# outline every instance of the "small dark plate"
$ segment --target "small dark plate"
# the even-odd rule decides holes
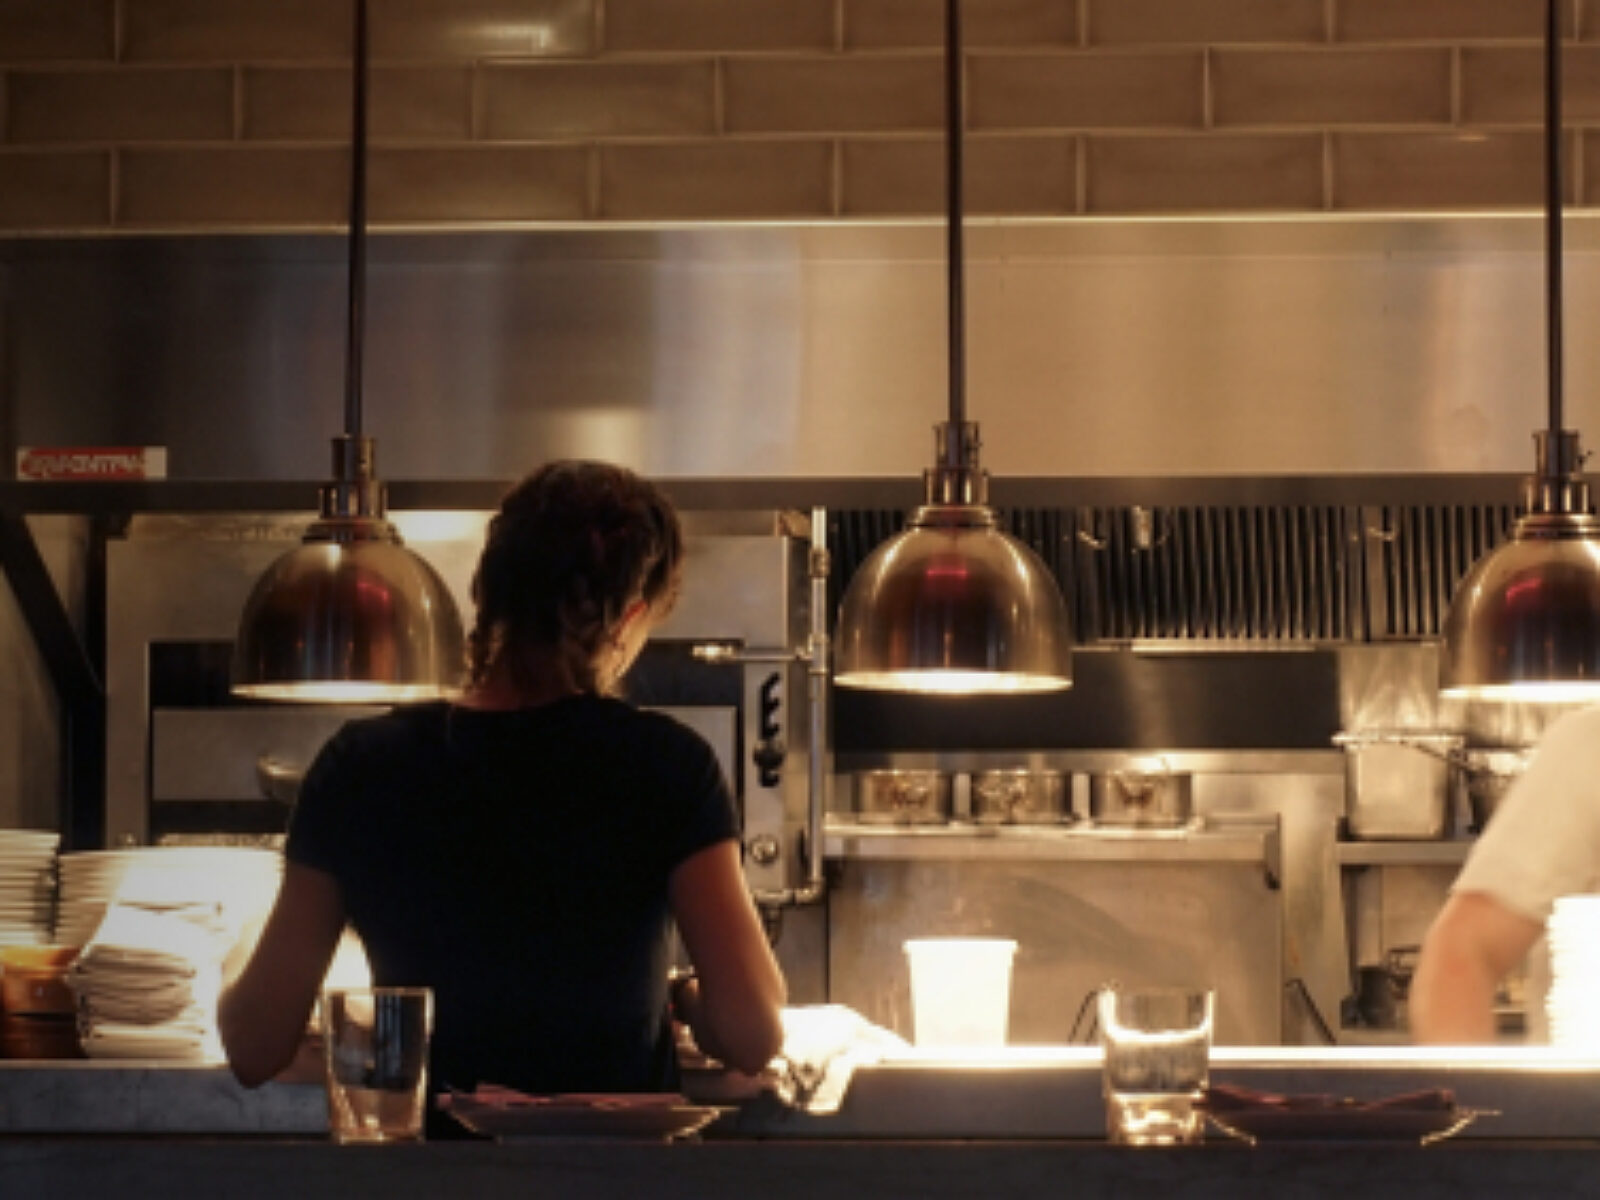
[[[1484,1112],[1456,1107],[1429,1110],[1379,1109],[1334,1106],[1322,1109],[1284,1110],[1261,1108],[1207,1113],[1210,1120],[1222,1132],[1252,1143],[1263,1141],[1388,1141],[1426,1144],[1447,1138],[1463,1129]]]

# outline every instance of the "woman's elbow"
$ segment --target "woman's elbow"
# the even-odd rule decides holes
[[[293,1059],[294,1047],[290,1046],[287,1051],[273,1043],[277,1040],[264,1036],[261,1023],[248,1020],[224,999],[218,1010],[218,1031],[228,1066],[236,1080],[245,1088],[256,1088],[272,1079]]]
[[[271,1079],[277,1072],[267,1069],[258,1062],[254,1062],[246,1058],[236,1058],[230,1054],[228,1064],[235,1079],[245,1089],[256,1089]]]
[[[721,1040],[722,1060],[726,1066],[749,1076],[762,1072],[782,1050],[784,1038],[780,1012],[776,1006],[763,1007],[759,1010],[747,1012],[734,1029],[729,1029]]]
[[[257,1088],[275,1076],[283,1064],[277,1062],[275,1057],[265,1054],[259,1046],[251,1045],[247,1040],[223,1035],[223,1046],[229,1068],[237,1082],[242,1086],[249,1089]]]

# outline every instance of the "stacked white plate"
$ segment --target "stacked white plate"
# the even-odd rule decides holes
[[[52,832],[0,829],[0,945],[33,945],[50,943],[53,928],[55,897],[55,868],[59,834]]]
[[[1600,895],[1590,894],[1557,898],[1546,928],[1551,964],[1552,982],[1547,1001],[1552,1044],[1600,1054]]]
[[[181,903],[216,903],[224,908],[226,917],[240,925],[270,908],[281,878],[282,858],[277,851],[254,848],[215,846],[164,846],[63,854],[59,859],[60,893],[55,940],[64,945],[84,945],[94,935],[111,900],[124,896],[143,901]]]

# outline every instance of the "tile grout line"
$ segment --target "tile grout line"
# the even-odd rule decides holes
[[[467,140],[469,144],[485,142],[484,125],[484,85],[485,63],[479,58],[470,64],[468,70],[468,86],[466,118],[467,122]]]
[[[1336,194],[1334,165],[1333,133],[1325,129],[1321,133],[1322,169],[1322,207],[1325,212],[1335,212]]]
[[[832,217],[838,218],[844,215],[845,188],[844,175],[844,149],[842,136],[836,136],[831,141],[830,147],[831,151],[830,208]]]
[[[725,56],[716,55],[711,59],[712,73],[712,137],[725,137],[729,131],[729,125],[727,109],[727,65]]]
[[[603,220],[603,171],[602,148],[598,142],[590,142],[587,149],[586,170],[586,211],[590,220]]]
[[[122,151],[113,146],[108,151],[108,203],[107,222],[109,227],[116,228],[120,226]]]
[[[1464,108],[1464,80],[1463,47],[1459,45],[1451,46],[1449,90],[1449,109],[1451,126],[1457,129],[1461,127]]]
[[[1587,190],[1585,183],[1584,165],[1586,149],[1586,138],[1581,130],[1574,130],[1569,156],[1572,165],[1570,195],[1573,206],[1582,206]]]
[[[1073,135],[1075,167],[1074,194],[1074,210],[1081,215],[1087,214],[1089,202],[1089,168],[1088,135],[1080,133]]]

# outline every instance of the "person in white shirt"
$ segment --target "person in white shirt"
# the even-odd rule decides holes
[[[1600,890],[1600,710],[1599,706],[1567,713],[1550,726],[1523,775],[1506,794],[1475,845],[1424,940],[1409,998],[1410,1025],[1419,1043],[1470,1045],[1496,1039],[1495,996],[1503,978],[1527,961],[1527,1041],[1549,1041],[1545,1001],[1551,979],[1544,927],[1557,897]]]

